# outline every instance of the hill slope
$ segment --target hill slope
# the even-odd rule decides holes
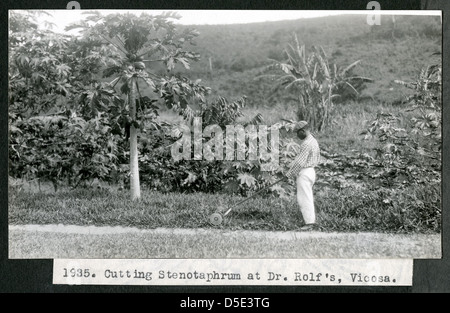
[[[233,99],[246,94],[250,105],[273,105],[282,100],[278,97],[271,97],[271,83],[254,79],[260,74],[263,67],[270,63],[270,59],[284,60],[283,51],[296,34],[301,44],[305,44],[307,51],[314,45],[323,47],[328,54],[329,62],[343,67],[357,60],[362,60],[355,71],[356,74],[374,79],[361,94],[359,100],[368,99],[383,103],[393,103],[401,100],[408,91],[392,83],[394,79],[413,80],[421,69],[435,62],[440,62],[440,56],[432,56],[436,52],[441,51],[441,38],[442,30],[440,18],[433,16],[394,16],[382,16],[381,25],[367,25],[366,15],[343,15],[338,16],[275,22],[229,25],[200,25],[190,26],[198,30],[200,34],[196,41],[197,45],[189,48],[201,54],[201,60],[194,64],[187,75],[195,79],[201,78],[204,84],[213,88],[213,95],[222,95]]]

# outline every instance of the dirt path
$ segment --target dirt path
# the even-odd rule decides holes
[[[169,229],[165,228],[143,229],[132,227],[110,226],[83,226],[59,224],[55,225],[9,225],[9,258],[16,258],[211,258],[238,258],[243,257],[274,258],[441,258],[441,239],[439,234],[409,234],[359,233],[345,233],[310,231],[306,232],[294,231],[264,231],[205,229]]]
[[[237,230],[205,229],[172,229],[166,228],[146,229],[142,229],[134,227],[110,226],[85,226],[73,225],[53,224],[43,225],[30,224],[26,225],[10,225],[8,230],[12,231],[16,230],[32,232],[46,232],[70,234],[98,235],[136,233],[137,234],[162,234],[181,235],[185,236],[192,235],[196,235],[219,234],[225,236],[230,235],[236,235],[258,237],[269,237],[273,239],[290,240],[295,240],[302,237],[308,237],[321,238],[334,237],[339,235],[339,233],[333,232],[328,232],[310,231],[306,232],[294,231],[271,231]],[[368,235],[369,233],[364,233]]]

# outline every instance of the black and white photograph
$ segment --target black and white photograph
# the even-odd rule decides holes
[[[442,11],[421,11],[179,10],[9,10],[8,40],[8,259],[440,259],[442,255]]]

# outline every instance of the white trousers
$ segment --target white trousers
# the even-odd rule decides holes
[[[313,195],[313,191],[312,189],[316,179],[315,169],[311,167],[302,169],[297,177],[296,181],[297,187],[297,201],[299,205],[305,224],[315,223],[316,219]]]

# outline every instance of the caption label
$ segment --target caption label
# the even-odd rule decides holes
[[[387,286],[412,286],[412,276],[413,260],[407,259],[379,259],[371,260],[357,259],[353,260],[337,259],[237,259],[202,259],[198,260],[184,259],[158,259],[138,260],[110,259],[106,260],[94,259],[54,259],[53,284],[86,285],[251,285],[296,285]]]

